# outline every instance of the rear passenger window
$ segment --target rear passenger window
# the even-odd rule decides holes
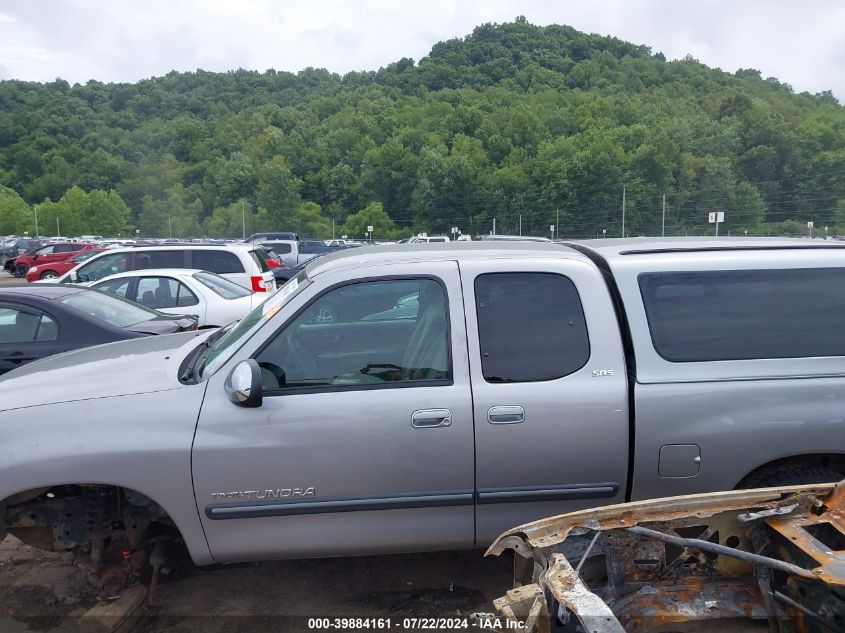
[[[154,309],[172,308],[196,305],[199,303],[197,297],[183,284],[172,278],[166,277],[144,277],[139,280],[137,290],[137,302]]]
[[[185,256],[184,251],[162,250],[163,251],[153,250],[149,251],[136,253],[136,269],[141,270],[150,269],[173,268],[185,268]]]
[[[213,272],[218,274],[237,273],[245,273],[244,267],[238,257],[233,253],[221,250],[195,250],[191,251],[192,261],[192,268]]]
[[[585,365],[590,355],[589,340],[583,310],[579,295],[572,281],[563,276],[549,273],[497,273],[480,275],[475,282],[476,305],[483,375],[487,382],[526,382],[552,380],[574,373]]]
[[[0,343],[20,343],[38,341],[55,341],[58,337],[58,330],[56,322],[49,315],[34,309],[29,311],[0,307]]]
[[[841,326],[845,311],[845,270],[833,268],[821,269],[757,270],[651,273],[638,275],[639,284],[655,350],[667,361],[681,362],[837,356],[845,356],[845,329]]]

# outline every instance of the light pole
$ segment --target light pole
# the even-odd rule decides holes
[[[622,236],[624,239],[625,235],[626,211],[626,186],[623,185],[622,211]]]
[[[39,237],[38,220],[38,204],[34,205],[33,204],[35,223],[35,237]]]

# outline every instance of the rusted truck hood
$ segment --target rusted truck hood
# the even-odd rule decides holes
[[[511,548],[515,553],[515,588],[493,602],[500,615],[522,630],[550,631],[552,619],[579,621],[583,629],[599,633],[647,633],[691,621],[748,618],[769,621],[772,630],[810,633],[845,630],[845,483],[735,491],[675,497],[605,507],[557,516],[519,526],[501,535],[486,553],[495,556]]]

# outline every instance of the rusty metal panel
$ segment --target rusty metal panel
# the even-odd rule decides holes
[[[487,552],[496,555],[510,548],[516,553],[515,584],[519,587],[493,603],[504,618],[520,622],[526,631],[548,631],[554,618],[564,627],[578,621],[583,629],[603,633],[651,633],[689,622],[747,619],[768,621],[772,633],[818,633],[845,629],[845,480],[839,484],[797,486],[683,496],[601,508],[548,518],[515,528],[500,536]],[[526,618],[531,609],[535,615],[530,626]]]

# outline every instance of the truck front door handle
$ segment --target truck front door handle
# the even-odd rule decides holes
[[[452,421],[451,412],[447,409],[425,409],[412,412],[411,421],[412,427],[417,428],[434,428],[451,426]]]
[[[525,415],[524,409],[520,406],[493,406],[488,411],[488,422],[491,424],[513,424],[524,423]]]

